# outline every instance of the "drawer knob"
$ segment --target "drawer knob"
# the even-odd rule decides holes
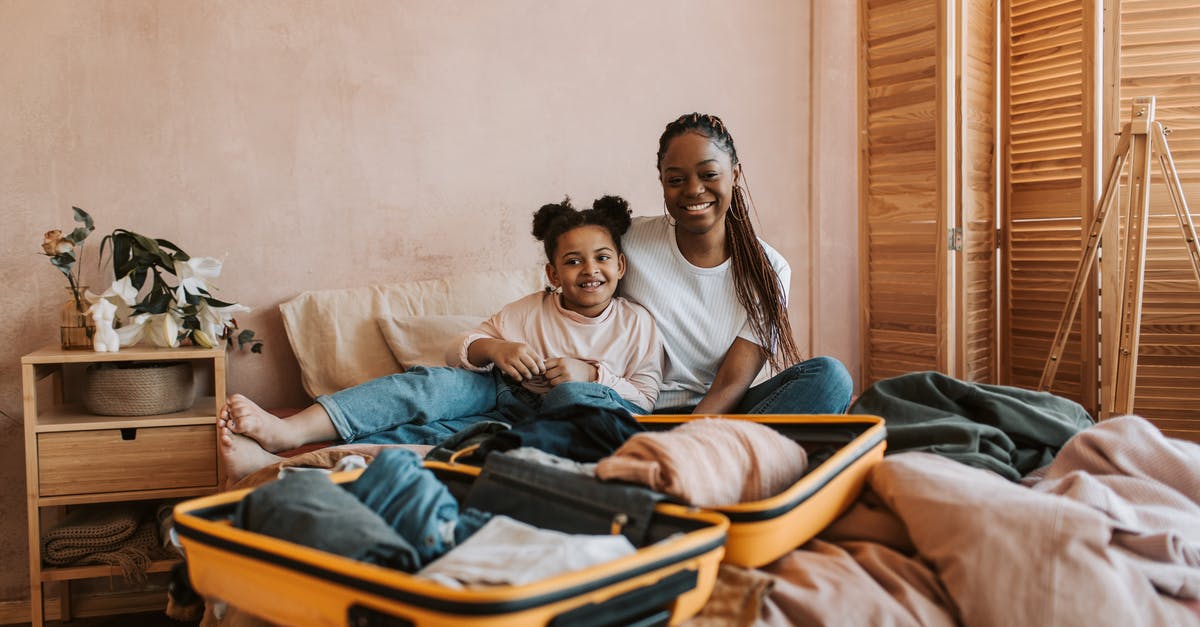
[[[137,428],[121,428],[120,431],[122,440],[127,441],[135,440],[137,433]]]

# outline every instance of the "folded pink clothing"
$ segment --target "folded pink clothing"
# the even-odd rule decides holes
[[[599,460],[595,475],[602,479],[616,479],[642,484],[693,505],[711,507],[764,499],[780,493],[801,478],[807,466],[807,455],[801,446],[767,426],[744,420],[705,418],[685,423],[669,431],[638,433],[625,442],[612,456]]]

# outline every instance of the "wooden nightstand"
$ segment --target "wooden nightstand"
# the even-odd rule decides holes
[[[132,347],[109,354],[83,350],[66,351],[53,346],[23,356],[22,368],[32,625],[43,625],[43,583],[62,582],[60,615],[64,621],[71,616],[69,582],[73,580],[120,575],[120,568],[106,566],[43,567],[40,545],[42,509],[46,508],[97,503],[190,497],[215,492],[220,484],[215,419],[226,396],[226,356],[224,348],[183,347],[172,349]],[[97,416],[86,411],[80,402],[70,402],[71,392],[81,386],[82,369],[88,364],[101,362],[180,361],[192,361],[198,384],[203,384],[192,407],[172,414],[129,417]],[[147,572],[167,572],[178,560],[152,561]]]

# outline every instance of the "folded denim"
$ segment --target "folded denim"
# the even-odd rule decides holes
[[[420,457],[406,449],[384,449],[356,480],[344,485],[345,490],[383,518],[385,522],[413,545],[419,556],[421,564],[426,564],[452,548],[482,526],[490,516],[482,512],[460,512],[458,504],[445,485],[430,471],[423,467]]]
[[[421,562],[416,549],[393,529],[377,514],[355,497],[330,481],[329,476],[319,473],[296,473],[260,487],[249,493],[239,502],[234,515],[234,526],[360,561],[413,572],[420,567]]]

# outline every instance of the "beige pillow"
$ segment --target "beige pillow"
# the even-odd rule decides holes
[[[448,314],[400,317],[392,316],[381,316],[377,321],[388,347],[396,361],[406,370],[416,365],[429,366],[446,366],[445,354],[453,340],[476,327],[485,320],[481,316]]]
[[[544,269],[539,265],[523,269],[483,272],[449,276],[444,278],[340,289],[306,291],[279,306],[288,339],[300,367],[302,384],[312,397],[332,393],[377,377],[397,372],[401,368],[383,335],[379,319],[438,315],[474,315],[476,322],[496,312],[505,304],[541,288],[545,283]],[[439,363],[444,357],[437,353]]]

